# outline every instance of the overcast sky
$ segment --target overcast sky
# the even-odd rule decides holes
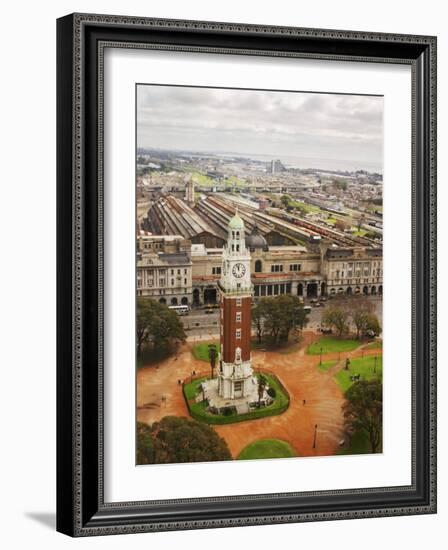
[[[142,147],[194,151],[268,155],[274,157],[303,157],[319,159],[344,159],[382,166],[383,122],[383,97],[309,93],[260,91],[141,85],[137,89],[137,146]]]

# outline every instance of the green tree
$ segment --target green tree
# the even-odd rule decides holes
[[[262,342],[263,333],[264,329],[264,323],[267,307],[268,309],[268,303],[266,298],[261,298],[252,309],[251,319],[253,325],[256,330],[258,343]]]
[[[302,216],[306,216],[308,212],[305,206],[299,203],[298,202],[295,206],[295,208]]]
[[[149,426],[138,422],[137,429],[137,464],[149,464],[203,462],[215,460],[227,460],[232,458],[226,441],[218,435],[215,430],[206,424],[201,423],[182,417],[167,416]]]
[[[374,314],[368,314],[365,318],[363,328],[362,328],[364,337],[369,331],[372,331],[377,337],[381,332],[381,326],[379,321],[376,315]]]
[[[365,328],[369,318],[373,313],[375,306],[372,302],[363,296],[355,296],[349,301],[349,305],[351,313],[351,318],[356,328],[357,332],[356,337],[359,338],[360,334],[363,334],[367,329]]]
[[[154,463],[154,458],[155,454],[153,440],[151,431],[150,427],[146,424],[137,421],[137,431],[136,460],[137,464],[150,464]]]
[[[342,408],[347,431],[352,434],[359,431],[364,430],[368,435],[372,453],[377,452],[380,448],[382,437],[382,383],[378,380],[373,380],[367,381],[363,380],[355,383],[348,389],[345,395],[347,401]]]
[[[210,363],[211,371],[211,377],[213,380],[214,376],[214,370],[216,366],[216,362],[218,357],[218,352],[215,344],[209,344],[208,349],[208,354]]]
[[[265,298],[261,298],[253,309],[252,317],[252,321],[257,330],[258,341],[260,342],[265,331],[270,335],[272,344],[275,345],[281,340],[288,341],[290,333],[293,329],[303,329],[307,322],[307,316],[302,303],[299,297],[288,294]]]
[[[302,330],[307,322],[307,315],[303,307],[303,303],[298,296],[294,296],[289,294],[285,294],[274,298],[281,329],[280,336],[283,340],[288,341],[291,331],[297,329]]]
[[[290,203],[291,199],[289,195],[282,195],[280,201],[281,199],[281,203],[284,208],[287,208]]]
[[[345,305],[335,303],[328,307],[325,311],[322,316],[322,323],[323,325],[331,327],[335,329],[338,337],[341,337],[344,333],[348,332],[349,326],[348,322],[350,317],[350,313],[347,307],[343,306]]]
[[[182,324],[176,312],[169,309],[166,305],[145,297],[138,297],[137,302],[137,350],[140,355],[144,343],[151,342],[155,346],[162,348],[169,348],[171,345],[186,341],[186,335]]]
[[[261,399],[263,398],[264,392],[267,385],[267,379],[261,373],[258,377],[258,389],[257,387],[258,393],[258,404],[259,408],[261,404]]]
[[[333,183],[334,187],[339,190],[346,191],[348,186],[346,180],[336,179]]]

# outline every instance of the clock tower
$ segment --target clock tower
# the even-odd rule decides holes
[[[245,224],[237,212],[229,221],[227,242],[223,249],[221,277],[219,282],[220,294],[220,337],[221,351],[219,359],[218,392],[219,396],[225,399],[236,399],[246,397],[253,393],[254,389],[253,371],[251,365],[251,317],[252,287],[250,269],[250,253],[245,244]]]

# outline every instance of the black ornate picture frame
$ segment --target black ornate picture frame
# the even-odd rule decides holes
[[[57,385],[57,530],[71,536],[82,536],[342,519],[436,513],[436,37],[222,23],[83,14],[72,14],[57,21],[57,228],[58,356]],[[408,486],[237,496],[153,501],[149,492],[146,501],[110,503],[104,501],[103,470],[103,148],[103,55],[107,45],[125,48],[150,48],[163,50],[245,55],[406,64],[412,68],[412,252],[412,359],[412,484]]]

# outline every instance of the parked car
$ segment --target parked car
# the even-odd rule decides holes
[[[213,314],[214,312],[215,311],[211,308],[208,308],[205,310],[205,314]]]
[[[332,334],[332,328],[328,327],[321,327],[320,330],[323,334]]]

